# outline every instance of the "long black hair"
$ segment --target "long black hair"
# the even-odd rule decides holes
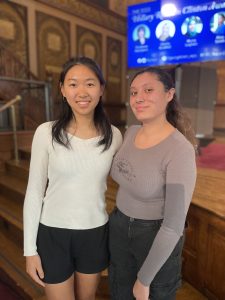
[[[69,140],[65,130],[69,122],[75,117],[71,108],[62,96],[62,109],[59,118],[53,123],[52,130],[52,140],[68,148],[70,147]],[[102,100],[102,96],[101,96],[97,105],[95,109],[94,116],[94,124],[97,130],[101,133],[102,139],[98,142],[98,146],[104,145],[103,151],[107,150],[110,146],[112,142],[112,130],[111,125],[105,112],[103,106]],[[94,72],[100,83],[100,85],[104,87],[106,83],[101,70],[97,63],[91,59],[87,57],[75,57],[70,59],[63,65],[63,69],[60,75],[59,82],[60,86],[62,86],[64,82],[67,72],[74,66],[79,65],[83,65],[87,67]]]
[[[192,128],[190,120],[186,113],[184,111],[181,105],[177,100],[177,99],[175,92],[173,98],[168,104],[166,110],[166,117],[167,121],[181,132],[196,148],[196,140],[193,129]],[[148,73],[156,75],[158,80],[163,84],[165,91],[169,91],[171,88],[175,88],[175,85],[172,77],[170,73],[164,69],[162,69],[154,67],[148,67],[146,68],[141,70],[136,73],[133,77],[130,84],[132,83],[135,78],[139,75],[146,73]]]

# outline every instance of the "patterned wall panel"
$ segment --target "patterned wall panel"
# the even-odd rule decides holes
[[[77,26],[77,54],[80,56],[85,56],[89,57],[93,59],[101,66],[102,64],[102,38],[101,34],[79,26]]]
[[[52,79],[52,87],[53,103],[52,112],[54,116],[58,114],[58,106],[62,98],[59,95],[58,81],[62,66],[66,62],[70,56],[70,25],[67,21],[57,18],[48,15],[41,12],[37,12],[36,25],[37,34],[38,56],[39,78],[43,80]]]
[[[126,107],[124,103],[122,103],[122,58],[121,54],[122,50],[122,45],[120,40],[109,37],[107,39],[107,79],[106,94],[105,108],[111,122],[113,124],[118,127],[123,131],[123,129],[126,123],[126,116],[127,112]]]
[[[60,74],[61,68],[65,61],[69,58],[70,54],[70,24],[66,21],[50,16],[41,12],[37,12],[37,22],[36,26],[37,34],[38,55],[39,77],[44,80],[50,75]]]
[[[37,1],[51,6],[59,9],[67,13],[72,14],[78,17],[88,21],[99,25],[110,30],[112,30],[124,35],[126,34],[126,19],[118,14],[115,14],[105,9],[101,9],[100,7],[88,5],[87,1],[79,0],[35,0]],[[94,1],[99,3],[104,1]],[[90,0],[89,3],[93,2]]]
[[[27,12],[26,8],[20,5],[13,3],[8,3],[1,1],[0,4],[0,40],[6,48],[10,50],[24,65],[28,65],[27,34]]]
[[[126,16],[127,12],[127,4],[126,2],[128,1],[114,0],[110,0],[109,5],[111,10],[123,16]]]
[[[121,78],[122,74],[121,75],[122,69],[121,67],[122,63],[122,56],[121,58],[122,47],[121,43],[119,40],[109,37],[107,39],[107,92],[107,102],[120,103],[121,103],[122,98],[121,94],[122,90]]]
[[[127,1],[121,0],[109,0],[109,8],[113,11],[123,16],[126,16],[127,14],[127,6],[136,4],[141,3],[155,1],[153,0],[125,0]]]

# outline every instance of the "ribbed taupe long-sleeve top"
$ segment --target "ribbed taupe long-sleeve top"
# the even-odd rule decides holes
[[[138,278],[144,285],[149,286],[157,273],[168,258],[172,252],[183,233],[186,215],[191,201],[196,179],[196,172],[195,153],[194,148],[184,136],[177,129],[165,139],[156,145],[146,149],[140,149],[135,146],[134,141],[135,137],[140,126],[133,126],[128,129],[122,146],[115,156],[112,167],[111,176],[119,185],[116,202],[119,209],[125,214],[130,217],[151,220],[163,219],[161,227],[157,234],[147,257],[138,273]]]

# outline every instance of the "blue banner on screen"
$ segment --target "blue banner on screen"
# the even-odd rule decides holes
[[[221,60],[225,60],[225,1],[181,0],[161,0],[130,6],[128,8],[128,67],[130,68],[150,66],[187,63],[191,62]]]

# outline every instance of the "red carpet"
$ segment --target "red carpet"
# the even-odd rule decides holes
[[[225,144],[221,144],[213,143],[205,147],[202,147],[200,151],[201,154],[200,155],[197,159],[197,166],[203,168],[210,168],[220,170],[225,170]]]
[[[10,288],[11,287],[9,287],[0,280],[0,299],[3,300],[23,300],[23,299],[15,294]]]

